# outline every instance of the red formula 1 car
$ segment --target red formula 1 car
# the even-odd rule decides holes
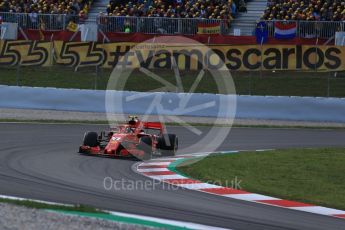
[[[116,128],[106,132],[102,131],[99,136],[97,132],[86,132],[84,136],[83,142],[79,149],[79,153],[93,154],[97,155],[120,156],[128,157],[133,156],[143,160],[151,159],[152,155],[157,154],[164,156],[174,156],[178,148],[178,137],[174,134],[166,134],[161,123],[157,122],[142,122],[136,117],[131,116],[128,122]]]

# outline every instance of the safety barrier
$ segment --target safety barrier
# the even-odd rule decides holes
[[[99,16],[97,20],[100,29],[105,32],[139,32],[149,34],[178,34],[193,35],[197,33],[198,29],[198,23],[209,24],[213,24],[218,23],[220,26],[220,33],[223,34],[226,32],[226,22],[222,20],[218,19],[208,19],[186,18],[177,18],[155,17],[136,17],[114,16]]]
[[[7,22],[18,23],[18,26],[24,29],[44,30],[46,31],[61,30],[65,30],[67,25],[69,21],[73,21],[79,24],[79,17],[75,15],[55,14],[48,14],[26,13],[16,13],[0,12],[0,16],[3,22]]]
[[[236,96],[237,102],[236,118],[264,119],[273,120],[289,120],[327,122],[345,122],[345,98],[324,98],[302,97],[284,97],[262,96]],[[41,109],[58,110],[97,112],[106,112],[105,101],[106,92],[104,91],[45,88],[18,87],[12,86],[0,86],[0,107],[7,108]],[[211,94],[194,94],[190,99],[190,105],[202,104],[212,101],[216,102],[214,107],[204,108],[202,112],[198,111],[191,112],[187,114],[181,114],[181,110],[174,108],[179,103],[163,103],[170,106],[164,109],[164,113],[168,115],[177,115],[200,116],[211,117],[228,115],[229,111],[222,111],[218,113],[219,100],[225,100],[229,102],[233,102],[234,96],[219,95]],[[168,102],[169,100],[176,101],[180,96],[174,93],[156,93],[149,96],[145,93],[123,92],[117,92],[119,96],[126,98],[127,97],[135,94],[137,99],[129,103],[125,103],[122,108],[111,112],[131,114],[142,114],[146,112],[149,103],[151,103],[153,97],[158,95],[162,96],[162,100]]]
[[[345,31],[345,22],[343,21],[291,21],[276,20],[272,21],[264,21],[266,24],[266,29],[268,30],[268,34],[270,37],[274,37],[274,29],[275,31],[274,24],[275,22],[290,23],[296,23],[297,25],[297,32],[296,36],[300,38],[318,38],[325,39],[333,37],[334,37],[336,31]],[[253,30],[255,30],[254,26],[253,25]]]
[[[176,18],[154,17],[136,17],[114,16],[98,16],[96,22],[101,30],[104,32],[138,32],[150,34],[179,34],[192,35],[197,33],[198,27],[198,23],[208,24],[219,23],[220,27],[220,33],[224,34],[226,32],[227,22],[219,19],[208,19],[186,18]],[[20,13],[0,12],[0,16],[4,22],[12,22],[17,23],[23,29],[39,29],[48,31],[55,30],[65,30],[69,22],[72,21],[78,24],[83,22],[77,15],[55,14]]]
[[[198,116],[201,114],[206,117],[229,117],[229,111],[226,111],[224,106],[219,106],[221,102],[226,104],[234,102],[236,96],[230,96],[211,94],[193,94],[159,93],[139,93],[123,91],[112,91],[106,95],[106,91],[96,90],[57,89],[53,88],[25,87],[7,86],[0,86],[0,96],[2,100],[0,102],[0,108],[42,109],[53,110],[92,112],[109,112],[117,114],[144,114],[156,96],[160,97],[165,106],[160,110],[160,114],[171,115]],[[179,109],[177,100],[183,96],[188,97],[188,106],[198,106],[199,110],[193,111]],[[112,107],[110,104],[106,105],[105,100],[106,96],[114,99],[118,102],[121,98],[124,105]],[[155,108],[150,114],[155,115],[159,114]],[[139,94],[139,99],[133,100],[128,100],[135,95],[135,99]],[[210,102],[210,107],[206,106],[204,107],[199,105],[208,105]],[[168,103],[169,101],[176,103]],[[108,102],[112,101],[111,98]]]
[[[215,19],[185,18],[151,17],[138,17],[116,16],[103,16],[99,15],[96,22],[103,32],[139,32],[149,34],[178,34],[193,35],[197,33],[199,23],[206,24],[213,24],[218,23],[220,26],[220,34],[227,34],[229,26],[227,20]],[[61,30],[65,30],[69,22],[72,21],[78,24],[85,22],[75,15],[57,14],[17,13],[0,12],[0,16],[4,22],[16,22],[21,28],[26,29]],[[273,21],[264,21],[270,37],[274,37],[274,22],[293,23],[297,23],[297,32],[296,36],[300,38],[318,38],[325,39],[333,37],[336,31],[345,31],[345,21],[297,21],[289,20],[290,21],[277,20]],[[251,29],[254,33],[257,24],[253,24]]]

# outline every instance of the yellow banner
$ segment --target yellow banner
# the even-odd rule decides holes
[[[219,45],[212,45],[208,47],[198,44],[176,44],[142,43],[138,44],[132,43],[109,43],[79,42],[68,42],[56,41],[52,43],[48,42],[34,41],[0,41],[0,65],[4,65],[49,66],[56,63],[63,66],[76,67],[99,66],[105,68],[112,68],[116,66],[136,68],[142,67],[150,69],[157,68],[171,68],[176,64],[182,70],[215,69],[226,69],[244,71],[275,70],[330,71],[345,71],[345,47],[335,46],[311,46],[289,45],[266,45],[262,46],[256,45],[239,46]],[[53,53],[55,57],[53,63],[52,60]]]
[[[140,67],[149,68],[171,68],[173,64],[171,59],[174,59],[180,69],[185,70],[195,70],[204,68],[211,69],[217,68],[235,70],[301,70],[336,71],[345,70],[345,47],[329,46],[272,45],[265,45],[261,47],[258,45],[234,46],[224,45],[212,45],[208,47],[203,45],[183,44],[163,44],[141,43],[137,46],[133,43],[109,43],[105,44],[74,42],[55,42],[57,57],[57,63],[69,66],[84,66],[99,65],[106,68],[111,68],[117,65],[136,68]]]
[[[67,26],[67,30],[72,32],[76,32],[78,29],[78,25],[72,21],[70,21]]]
[[[18,65],[27,66],[51,66],[51,56],[52,42],[34,41],[0,41],[0,65],[7,65],[14,66]]]

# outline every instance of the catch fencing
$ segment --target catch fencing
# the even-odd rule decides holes
[[[0,12],[0,16],[3,22],[17,23],[20,28],[24,29],[43,30],[47,31],[66,30],[67,25],[70,21],[74,21],[75,23],[79,23],[80,19],[77,15],[55,14],[48,14],[26,13],[16,13]]]
[[[224,35],[227,31],[226,21],[218,19],[208,19],[186,18],[177,18],[155,17],[136,17],[114,16],[99,16],[97,20],[100,29],[105,32],[136,32],[150,34],[178,34],[193,35],[197,33],[199,23],[206,24],[220,24],[220,33]]]
[[[176,18],[154,17],[137,17],[115,16],[98,16],[94,21],[90,21],[87,23],[97,23],[99,28],[104,32],[137,32],[149,34],[178,34],[193,35],[197,33],[198,29],[198,23],[209,24],[220,24],[220,33],[224,35],[227,31],[227,22],[219,19],[208,19],[186,18]],[[18,23],[18,26],[23,29],[30,29],[50,31],[59,30],[66,30],[69,22],[73,22],[77,24],[83,24],[85,20],[81,20],[77,15],[57,14],[18,13],[0,12],[0,16],[3,22],[7,22]]]
[[[274,37],[274,33],[275,29],[274,24],[276,22],[280,22],[286,24],[296,23],[297,26],[296,37],[301,38],[315,38],[326,39],[334,37],[335,33],[339,31],[345,31],[345,22],[343,21],[291,21],[276,20],[272,21],[263,21],[265,22],[269,37]],[[255,29],[256,25],[253,26],[253,32]]]
[[[97,23],[99,28],[104,32],[116,32],[131,33],[136,32],[148,34],[174,34],[195,35],[198,31],[198,24],[216,24],[220,25],[219,34],[228,34],[232,24],[226,20],[216,19],[186,18],[149,17],[108,16],[104,15],[105,16],[100,15],[94,20],[89,20],[89,23]],[[81,20],[77,15],[57,14],[18,13],[0,12],[0,16],[3,22],[10,22],[17,23],[23,29],[31,29],[51,31],[54,30],[66,30],[69,22],[72,21],[77,24],[81,24],[85,22],[85,20]],[[276,22],[289,23],[297,23],[297,32],[296,37],[301,38],[317,38],[326,39],[334,37],[336,31],[345,31],[345,21],[291,21],[275,20],[273,21],[264,21],[269,37],[274,37],[274,33],[275,29],[274,24]],[[254,23],[251,28],[252,34],[255,34],[256,23]]]

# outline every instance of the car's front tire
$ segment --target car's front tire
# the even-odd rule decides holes
[[[86,132],[84,136],[83,143],[84,147],[85,146],[95,147],[99,145],[98,138],[98,134],[95,132]]]

